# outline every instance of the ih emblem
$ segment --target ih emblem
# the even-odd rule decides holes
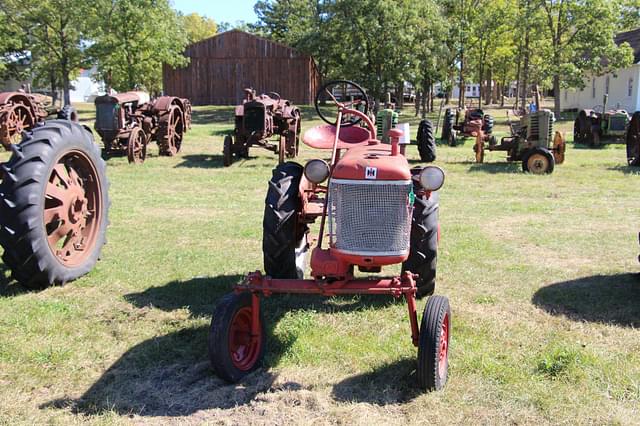
[[[377,168],[375,167],[366,167],[365,176],[366,179],[373,179],[373,180],[377,179]]]

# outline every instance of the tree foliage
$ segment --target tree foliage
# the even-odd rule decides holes
[[[185,31],[188,43],[191,44],[206,39],[215,35],[218,31],[218,26],[214,20],[205,16],[202,16],[196,13],[191,13],[180,17],[181,24]]]

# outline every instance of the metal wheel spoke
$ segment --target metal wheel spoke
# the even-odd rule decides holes
[[[47,185],[45,193],[47,197],[58,200],[63,203],[68,199],[67,189],[58,186],[50,182]]]
[[[52,208],[48,208],[44,210],[44,223],[49,224],[57,220],[62,219],[66,209],[65,209],[63,205],[60,205]]]

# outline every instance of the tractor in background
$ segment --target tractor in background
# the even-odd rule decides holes
[[[476,138],[481,132],[486,142],[495,143],[495,137],[492,136],[494,124],[494,120],[492,116],[484,113],[483,109],[477,108],[459,108],[454,111],[449,107],[445,111],[441,139],[447,141],[449,146],[456,146],[461,138]]]
[[[598,147],[605,143],[624,143],[626,139],[628,126],[629,126],[631,117],[627,111],[621,109],[607,110],[608,95],[605,95],[602,107],[602,112],[596,110],[596,108],[580,110],[577,117],[574,122],[574,143],[586,145],[592,147]]]
[[[286,158],[294,158],[298,155],[301,126],[301,114],[299,109],[287,100],[281,98],[279,94],[274,92],[257,96],[255,89],[247,88],[245,92],[245,98],[242,104],[235,107],[235,126],[233,134],[225,136],[223,144],[223,163],[225,167],[230,166],[236,158],[248,158],[250,147],[257,146],[278,153],[279,163],[283,163]],[[277,137],[277,143],[270,143],[271,137]]]

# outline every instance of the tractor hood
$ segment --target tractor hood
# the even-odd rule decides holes
[[[407,159],[402,155],[391,156],[391,145],[380,144],[372,145],[359,146],[349,149],[337,163],[333,172],[332,179],[386,181],[411,180],[410,168]]]

